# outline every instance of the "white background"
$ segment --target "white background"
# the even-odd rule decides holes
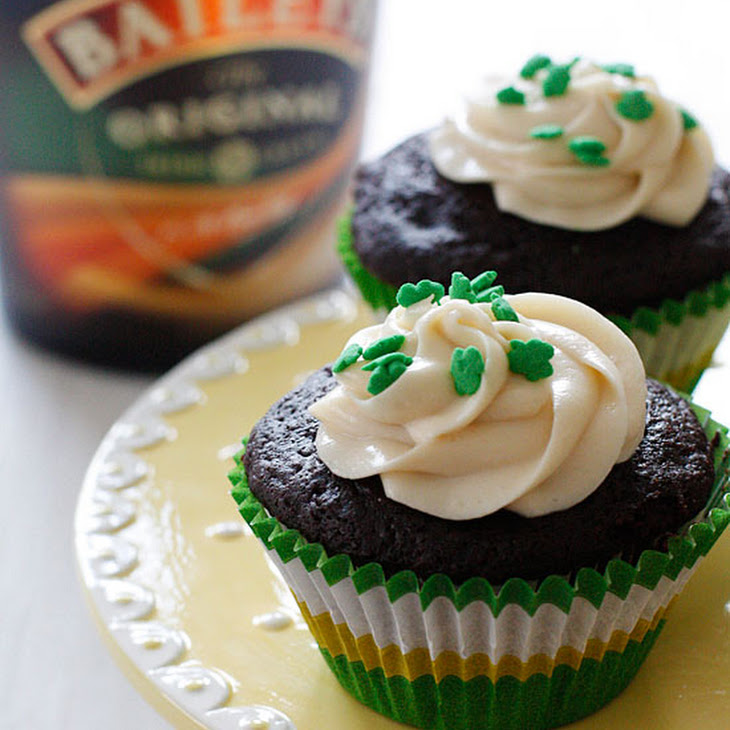
[[[0,325],[0,729],[159,730],[170,727],[133,691],[102,645],[83,602],[76,575],[72,547],[73,510],[85,467],[107,428],[150,382],[147,378],[114,374],[68,362],[30,348],[11,336],[4,322]],[[513,0],[382,0],[363,156],[378,154],[411,133],[435,125],[460,88],[478,72],[515,71],[535,51],[562,59],[584,54],[602,62],[629,62],[658,79],[664,92],[694,112],[712,133],[719,161],[730,162],[730,98],[728,94],[727,7],[723,0],[645,2],[617,0],[602,3]],[[713,390],[700,388],[705,398],[728,400],[719,377],[713,378]]]

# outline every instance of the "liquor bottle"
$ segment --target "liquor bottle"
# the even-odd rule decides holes
[[[0,237],[5,308],[14,328],[34,341],[70,355],[113,366],[153,371],[164,369],[201,344],[260,312],[329,284],[339,273],[333,250],[335,219],[342,211],[348,179],[358,155],[376,0],[59,0],[18,0],[0,10]]]

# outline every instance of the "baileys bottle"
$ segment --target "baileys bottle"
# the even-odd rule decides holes
[[[341,211],[349,177],[359,149],[375,0],[64,0],[54,3],[23,0],[0,12],[0,228],[6,310],[14,327],[34,340],[67,353],[118,366],[152,370],[165,368],[194,348],[246,318],[332,282],[338,271],[333,250],[334,220]]]

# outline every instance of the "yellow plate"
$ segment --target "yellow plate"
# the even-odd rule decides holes
[[[182,363],[141,398],[108,432],[89,468],[78,503],[75,530],[79,568],[92,612],[109,647],[136,688],[178,728],[273,730],[382,730],[404,727],[362,706],[341,689],[320,656],[289,593],[238,516],[225,478],[240,440],[271,403],[312,370],[335,357],[351,332],[371,320],[346,292],[333,291],[252,322]],[[622,695],[602,711],[570,727],[588,730],[643,728],[719,730],[728,726],[730,659],[730,534],[726,534],[700,568],[672,611],[667,626],[637,678]],[[704,380],[697,392],[700,404],[710,406]],[[709,373],[706,382],[720,384],[719,373]]]

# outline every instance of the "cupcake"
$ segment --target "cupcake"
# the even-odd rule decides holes
[[[546,291],[578,299],[613,319],[635,342],[649,374],[685,390],[691,389],[708,363],[730,317],[730,175],[715,164],[707,133],[692,114],[661,95],[655,82],[624,63],[604,67],[582,59],[558,66],[542,55],[531,58],[515,79],[487,79],[466,101],[463,110],[436,129],[413,136],[381,158],[360,167],[355,177],[353,217],[344,223],[338,241],[342,259],[365,299],[375,308],[390,309],[400,284],[426,278],[446,284],[454,269],[472,276],[494,266],[511,291]]]
[[[667,609],[729,521],[725,430],[666,386],[647,380],[635,347],[620,329],[590,307],[563,297],[539,293],[506,296],[490,271],[471,280],[456,272],[447,295],[442,284],[426,280],[399,288],[397,305],[382,323],[355,333],[332,366],[321,369],[276,403],[253,429],[231,475],[234,497],[242,514],[289,585],[328,665],[344,688],[374,710],[417,727],[481,730],[555,727],[591,713],[617,695],[631,680],[663,627]]]

